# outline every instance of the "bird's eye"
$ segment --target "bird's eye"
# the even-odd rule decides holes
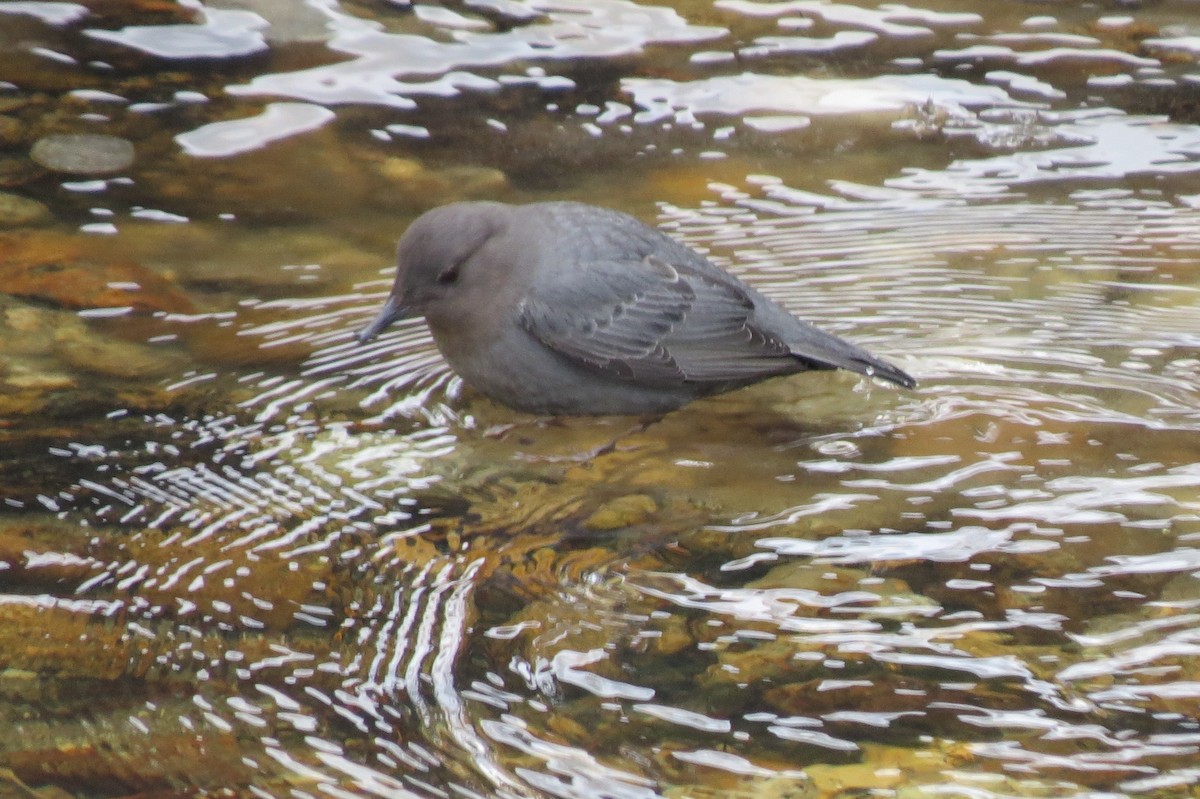
[[[437,279],[440,284],[446,285],[455,283],[458,280],[461,264],[455,264],[440,273]]]

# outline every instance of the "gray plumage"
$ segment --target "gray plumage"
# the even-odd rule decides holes
[[[439,349],[452,368],[470,385],[499,402],[525,411],[556,414],[638,414],[666,412],[697,398],[731,390],[769,378],[814,369],[843,368],[912,388],[916,382],[905,372],[846,341],[802,321],[689,248],[626,214],[580,203],[550,202],[515,206],[491,202],[464,202],[433,209],[414,221],[398,242],[396,281],[383,309],[358,338],[365,343],[399,318],[424,315]]]

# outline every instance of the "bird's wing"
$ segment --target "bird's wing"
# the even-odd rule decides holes
[[[786,342],[753,324],[755,301],[738,283],[722,275],[651,255],[639,261],[592,261],[555,283],[536,287],[520,305],[521,325],[546,346],[588,368],[629,379],[659,384],[740,382],[804,369]]]

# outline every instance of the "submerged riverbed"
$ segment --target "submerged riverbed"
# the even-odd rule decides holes
[[[488,0],[442,3],[233,0],[210,4],[0,2],[0,796],[516,797],[1197,796],[1200,779],[1200,197],[1200,25],[1193,2],[848,4],[815,0],[683,2]],[[691,244],[804,318],[892,360],[921,381],[913,392],[838,372],[788,377],[691,405],[651,424],[628,418],[545,419],[513,412],[477,396],[448,372],[418,320],[363,346],[353,340],[388,291],[394,240],[422,210],[463,198],[584,201],[623,209]]]

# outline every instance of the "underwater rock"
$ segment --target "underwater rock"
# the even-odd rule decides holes
[[[406,205],[424,208],[466,199],[492,198],[510,187],[507,176],[498,169],[474,166],[456,166],[443,169],[433,169],[414,159],[398,158],[386,158],[379,167],[379,172],[389,183],[388,193],[401,195],[395,199]]]
[[[636,494],[615,499],[600,507],[584,521],[584,527],[593,531],[612,530],[645,523],[651,519],[658,511],[657,505],[652,498],[644,494]]]
[[[81,333],[70,331],[55,335],[56,354],[61,362],[78,371],[118,378],[136,378],[159,377],[183,370],[181,359],[149,346],[100,336],[88,329]]]
[[[0,116],[0,148],[8,148],[17,146],[23,142],[25,134],[25,126],[18,120],[12,117],[6,116]]]
[[[173,226],[149,224],[137,226],[124,225],[121,232],[136,235],[151,261],[170,259],[174,248],[185,247],[196,256],[178,261],[173,270],[174,279],[183,286],[208,292],[240,291],[257,296],[292,296],[299,290],[306,292],[332,291],[336,279],[343,274],[366,273],[379,267],[379,253],[353,247],[343,239],[304,228],[274,227],[263,230],[246,230],[233,237],[222,227],[193,222],[187,225]]]
[[[122,138],[99,134],[52,134],[37,141],[31,149],[30,156],[35,162],[52,171],[78,175],[101,175],[117,173],[126,170],[133,164],[135,153],[132,143]]]
[[[14,296],[23,297],[70,309],[127,308],[142,311],[190,312],[193,308],[191,301],[172,282],[133,262],[96,262],[88,256],[83,242],[59,235],[0,236],[0,258],[6,263],[6,277],[2,292]]]
[[[47,222],[50,217],[49,209],[40,202],[13,194],[0,192],[0,227],[24,227]]]
[[[40,606],[11,603],[0,606],[0,641],[3,645],[0,661],[0,671],[14,669],[67,678],[73,677],[105,680],[116,679],[125,672],[133,644],[123,637],[123,630],[117,626],[102,626],[92,614],[77,611],[69,601],[47,601]]]
[[[30,183],[44,176],[44,171],[28,159],[24,157],[9,157],[0,159],[0,187],[16,187]]]

